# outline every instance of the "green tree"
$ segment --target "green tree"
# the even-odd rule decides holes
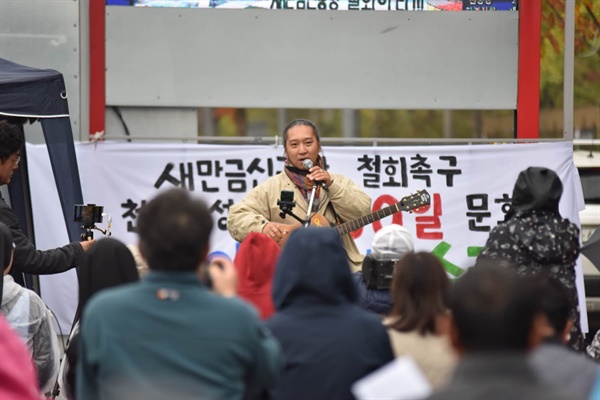
[[[574,73],[574,100],[575,106],[600,104],[600,25],[599,21],[600,13],[600,2],[591,0],[567,0],[575,2],[575,50]],[[542,6],[541,57],[540,101],[541,107],[555,108],[562,106],[563,88],[563,68],[565,12],[565,0],[543,0]]]

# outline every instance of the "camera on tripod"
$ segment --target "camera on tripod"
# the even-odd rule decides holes
[[[103,212],[104,207],[93,204],[76,204],[74,210],[74,222],[82,222],[81,229],[85,230],[80,236],[82,241],[92,240],[94,238],[92,230],[94,229],[99,231],[105,235],[110,237],[110,232],[111,216]],[[101,229],[96,226],[97,223],[102,223],[104,214],[108,217],[108,228],[105,230]]]

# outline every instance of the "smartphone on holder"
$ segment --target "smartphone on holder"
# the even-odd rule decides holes
[[[292,191],[286,190],[282,190],[280,194],[280,201],[283,202],[290,203],[294,201],[294,192]]]

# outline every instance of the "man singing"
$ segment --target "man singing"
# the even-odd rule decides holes
[[[314,197],[312,213],[316,212],[322,215],[333,225],[358,218],[371,212],[370,207],[371,199],[362,189],[348,178],[325,170],[323,157],[318,154],[322,151],[318,129],[312,122],[305,119],[296,119],[286,126],[283,133],[284,150],[286,158],[284,171],[252,189],[241,202],[230,208],[227,223],[228,231],[234,239],[240,242],[251,232],[262,232],[278,242],[288,235],[295,221],[290,216],[282,220],[277,202],[282,190],[294,191],[296,206],[293,211],[299,218],[306,219],[312,189],[315,181],[318,183]],[[342,240],[351,267],[355,271],[360,269],[363,258],[350,235],[343,235]],[[309,169],[305,168],[305,160],[310,160],[313,166]]]

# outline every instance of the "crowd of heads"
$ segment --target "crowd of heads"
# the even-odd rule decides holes
[[[566,286],[550,274],[518,274],[519,268],[527,268],[522,258],[516,260],[505,257],[482,257],[458,278],[451,281],[439,257],[427,252],[416,252],[412,235],[404,227],[392,225],[380,230],[374,237],[371,253],[365,260],[362,279],[355,280],[349,269],[347,257],[338,234],[332,230],[310,228],[293,231],[283,252],[269,236],[253,232],[242,242],[234,261],[239,279],[238,295],[256,308],[259,318],[270,321],[268,325],[283,343],[285,353],[290,335],[282,327],[293,326],[294,318],[307,319],[308,314],[297,311],[320,307],[358,307],[366,294],[379,293],[388,306],[377,322],[391,331],[446,338],[458,355],[481,354],[528,353],[548,336],[566,342],[575,320],[572,311],[576,306]],[[213,221],[207,205],[184,190],[175,189],[162,192],[140,209],[137,224],[140,255],[151,271],[174,273],[197,272],[206,261]],[[77,323],[93,295],[110,288],[133,283],[139,280],[135,259],[128,247],[117,240],[103,239],[94,244],[86,253],[80,266]],[[558,206],[562,192],[562,184],[554,172],[545,168],[531,167],[520,174],[514,188],[511,218],[527,217],[532,212],[552,213],[559,216]],[[311,134],[297,143],[309,157],[316,157],[321,149],[318,129],[312,122],[299,118],[287,125],[282,135],[289,162],[298,168],[302,160],[293,150],[289,135],[296,127],[309,127]],[[22,133],[13,125],[1,129],[0,162],[5,163],[18,152],[23,143]],[[9,229],[0,223],[0,261],[6,274],[11,265],[13,248]],[[325,313],[314,320],[321,325],[328,317],[334,322],[341,313]],[[328,326],[331,332],[342,328],[347,321],[341,318],[336,326]],[[70,372],[70,394],[75,384],[73,368]],[[317,343],[311,336],[308,341],[299,343]],[[375,367],[369,365],[361,374]],[[387,360],[385,353],[379,360]]]

